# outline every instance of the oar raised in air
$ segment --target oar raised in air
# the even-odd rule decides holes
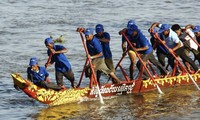
[[[187,74],[190,79],[191,81],[192,79],[192,81],[197,88],[199,90],[200,90],[199,86],[197,84],[187,70],[181,63],[179,59],[178,59],[174,53],[169,50],[168,46],[164,43],[163,42],[160,38],[157,33],[153,33],[154,36],[158,41],[159,39],[160,43],[164,45],[164,46],[176,60],[179,64],[179,65]]]
[[[143,66],[146,70],[149,76],[152,81],[156,86],[159,93],[162,94],[163,94],[163,93],[157,83],[155,82],[153,77],[148,69],[139,55],[136,51],[133,51],[137,54],[136,55],[142,64]],[[134,48],[132,44],[124,33],[121,34],[125,37],[125,39],[133,50],[135,50],[132,48]]]
[[[100,91],[99,87],[95,73],[92,63],[91,59],[89,57],[88,61],[89,59],[89,64],[91,68],[92,72],[93,75],[94,73],[94,79],[97,84],[96,87],[97,85],[98,95],[99,93],[100,103],[103,104],[104,104],[104,102],[101,94]],[[79,32],[81,37],[84,48],[85,52],[86,52],[86,56],[88,56],[89,55],[87,47],[83,37],[82,32]]]

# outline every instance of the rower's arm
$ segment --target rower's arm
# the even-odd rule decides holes
[[[185,27],[186,31],[188,29],[194,29],[194,25],[190,24],[186,25]]]
[[[110,39],[106,38],[98,38],[100,41],[105,43],[110,42]]]
[[[102,56],[104,54],[101,52],[97,54],[92,56],[89,55],[88,57],[92,59],[98,58]]]
[[[147,44],[147,46],[134,49],[137,51],[143,51],[148,49],[149,48]]]
[[[154,32],[154,28],[157,27],[159,27],[160,23],[156,22],[154,23],[153,23],[149,29],[150,33],[153,33]]]
[[[127,50],[127,47],[125,46],[127,46],[125,41],[123,42],[122,42],[121,46],[123,53]]]
[[[181,44],[180,40],[175,47],[171,49],[174,51],[176,51],[179,47],[180,49]]]
[[[56,51],[53,49],[51,49],[51,52],[54,54],[67,53],[67,49],[66,48],[62,48],[64,49]]]

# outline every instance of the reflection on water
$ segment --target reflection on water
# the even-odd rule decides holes
[[[175,87],[171,88],[163,89],[164,95],[159,95],[157,91],[147,93],[143,94],[133,95],[124,95],[111,98],[104,99],[105,105],[100,104],[98,100],[94,101],[85,101],[87,102],[69,104],[56,106],[52,107],[44,108],[37,114],[32,117],[39,120],[49,119],[53,120],[62,119],[83,119],[81,120],[90,119],[131,119],[142,119],[140,120],[149,119],[161,119],[165,120],[174,119],[181,119],[183,115],[187,119],[191,119],[191,113],[197,116],[200,112],[196,110],[200,108],[200,99],[198,93],[193,86],[183,86],[179,87]],[[195,109],[196,111],[192,111]]]
[[[89,109],[87,105],[88,104],[79,104],[76,103],[72,104],[62,105],[51,107],[50,107],[42,109],[40,113],[34,116],[37,120],[51,119],[53,120],[53,119],[57,120],[55,119],[73,118],[75,117],[83,114],[83,115],[89,111]]]

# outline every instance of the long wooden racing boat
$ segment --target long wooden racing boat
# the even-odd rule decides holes
[[[104,97],[108,97],[118,95],[122,95],[140,93],[156,90],[157,89],[159,93],[162,93],[161,89],[164,88],[180,85],[189,85],[193,84],[198,88],[196,89],[200,90],[197,83],[200,83],[200,73],[190,73],[182,66],[180,62],[176,57],[174,54],[174,56],[178,62],[176,62],[175,66],[179,65],[181,71],[182,71],[180,75],[176,76],[175,77],[175,72],[177,67],[175,67],[169,75],[164,77],[162,76],[157,75],[150,63],[148,65],[144,65],[143,62],[137,52],[135,51],[136,54],[140,61],[143,65],[143,67],[140,71],[139,77],[136,78],[138,79],[130,80],[127,74],[123,68],[121,64],[122,61],[125,56],[122,57],[119,61],[115,68],[116,70],[118,66],[121,70],[122,75],[124,76],[124,80],[118,84],[114,84],[108,83],[100,85],[98,84],[92,63],[90,59],[88,58],[86,59],[85,64],[83,68],[77,88],[71,89],[61,90],[57,90],[41,88],[35,85],[30,81],[27,80],[23,78],[20,74],[16,73],[11,74],[14,84],[15,88],[19,88],[20,89],[30,97],[42,103],[50,105],[50,106],[64,104],[81,101],[85,99],[100,98],[100,100]],[[88,65],[88,62],[91,70],[91,73],[89,78],[90,82],[88,87],[80,87],[84,74],[86,70],[86,66]],[[148,72],[150,79],[146,80],[142,80],[142,76],[144,71],[144,69]],[[80,31],[80,35],[82,39],[83,45],[87,56],[88,53],[84,39],[81,32]],[[132,46],[129,40],[125,37],[130,46],[132,47]]]
[[[64,104],[75,102],[79,102],[85,98],[98,98],[99,94],[96,86],[86,87],[82,88],[70,89],[62,90],[58,91],[50,89],[41,88],[35,85],[31,82],[23,78],[20,74],[16,73],[15,74],[11,74],[15,86],[19,88],[30,97],[42,103],[50,105],[50,106]],[[106,97],[118,95],[132,94],[137,93],[141,93],[149,91],[156,90],[156,85],[151,81],[153,80],[133,80],[131,81],[125,81],[119,84],[105,84],[99,87],[101,95],[104,97]],[[174,77],[162,78],[154,79],[154,83],[155,82],[159,85],[162,90],[162,88],[171,87],[177,85],[188,85],[193,84],[193,83],[186,74],[185,75],[175,76]],[[196,83],[200,83],[200,74],[193,74],[191,75],[196,82]]]

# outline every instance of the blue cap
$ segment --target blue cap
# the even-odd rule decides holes
[[[103,25],[101,24],[97,24],[96,27],[96,33],[99,33],[104,31]]]
[[[134,31],[138,31],[138,29],[137,25],[133,24],[133,26],[132,24],[128,30],[128,34],[131,35],[132,35]]]
[[[167,24],[162,24],[162,25],[158,32],[161,33],[165,31],[165,30],[169,30],[170,28],[171,27]]]
[[[37,58],[34,57],[30,59],[29,65],[32,66],[36,65],[38,63]]]
[[[200,30],[200,26],[195,26],[193,30],[191,31],[195,32],[199,32]]]
[[[129,20],[127,26],[128,30],[130,27],[130,26],[135,24],[135,21],[133,20]]]
[[[92,33],[94,32],[93,28],[87,28],[85,32],[83,33],[86,35],[94,34]]]
[[[46,38],[44,44],[45,42],[45,46],[46,45],[53,43],[53,42],[52,38]]]

